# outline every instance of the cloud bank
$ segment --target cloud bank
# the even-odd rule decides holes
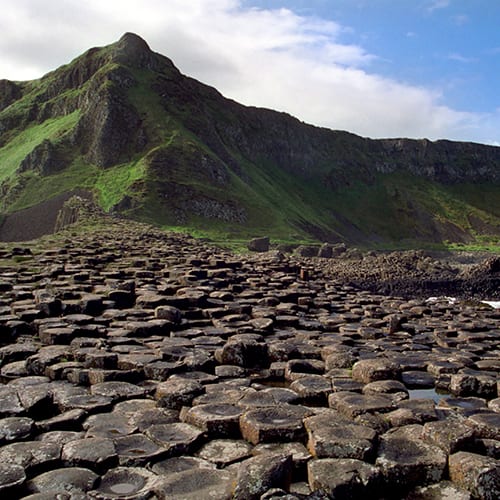
[[[439,89],[420,87],[385,77],[375,72],[377,56],[359,45],[341,43],[342,35],[348,28],[334,22],[295,13],[287,9],[263,9],[249,8],[240,0],[120,0],[54,1],[18,0],[4,7],[0,21],[0,78],[23,79],[35,78],[68,61],[91,46],[108,44],[116,40],[126,31],[132,31],[145,38],[154,50],[170,57],[181,71],[217,88],[226,96],[248,105],[262,106],[290,113],[303,121],[330,128],[347,130],[368,137],[427,137],[431,139],[443,138],[493,143],[499,140],[500,111],[489,114],[473,113],[452,109],[443,104],[443,95]],[[442,9],[450,2],[437,1],[430,6]]]

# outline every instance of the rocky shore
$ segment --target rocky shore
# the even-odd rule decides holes
[[[338,260],[286,256],[278,252],[237,256],[182,235],[162,233],[147,226],[118,220],[87,233],[70,227],[55,236],[24,245],[0,245],[0,490],[2,498],[59,499],[337,499],[496,499],[500,497],[500,311],[479,304],[404,298],[375,291],[352,286],[362,281],[345,278]],[[374,265],[367,260],[365,276],[376,282]]]

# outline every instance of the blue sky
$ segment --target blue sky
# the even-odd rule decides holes
[[[435,88],[443,92],[443,100],[449,105],[463,110],[488,112],[500,106],[500,2],[495,0],[290,0],[285,1],[277,0],[263,1],[247,0],[246,5],[262,8],[288,8],[302,14],[331,20],[341,24],[346,29],[339,38],[343,42],[360,46],[374,56],[369,67],[371,71],[412,84]]]
[[[19,80],[37,78],[74,58],[88,48],[113,43],[126,31],[133,31],[146,39],[152,49],[171,58],[181,71],[219,89],[223,94],[244,104],[266,107],[286,112],[314,125],[346,130],[368,137],[405,137],[461,140],[500,145],[500,100],[498,91],[500,80],[500,0],[189,0],[19,0],[15,2],[0,0],[2,11],[0,18],[0,78]]]

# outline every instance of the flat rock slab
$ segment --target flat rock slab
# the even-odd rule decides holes
[[[56,469],[42,474],[27,482],[27,489],[32,493],[42,493],[60,490],[79,493],[87,492],[93,488],[99,476],[92,471],[84,468],[73,467],[69,468]]]
[[[290,405],[283,405],[280,407],[266,407],[248,411],[243,414],[240,419],[240,427],[242,436],[248,441],[253,444],[257,444],[267,442],[300,441],[305,433],[303,425],[303,419],[311,413],[306,408]]]
[[[317,458],[350,458],[362,460],[368,460],[373,457],[377,434],[372,428],[362,425],[352,423],[333,420],[330,414],[309,417],[304,420],[304,424],[308,434],[308,440],[307,447],[310,453]]]
[[[413,486],[424,485],[440,481],[443,475],[447,462],[447,455],[441,448],[427,444],[421,439],[422,427],[418,425],[410,425],[395,429],[381,436],[375,464],[380,468],[383,474],[388,488],[396,490],[404,490]]]
[[[353,419],[358,416],[367,413],[372,413],[376,412],[381,413],[385,413],[395,409],[395,405],[391,397],[384,395],[364,395],[348,392],[339,392],[329,395],[328,402],[330,407],[337,410],[343,415],[349,418]]]
[[[175,422],[177,423],[152,425],[144,432],[148,437],[162,448],[167,456],[173,456],[191,453],[201,442],[203,438],[203,431],[192,425],[185,423]]]
[[[64,464],[68,467],[81,467],[93,470],[99,472],[104,472],[109,468],[117,465],[118,459],[114,443],[111,439],[101,438],[87,438],[68,442],[63,446],[62,451],[61,458]]]
[[[160,446],[145,435],[143,434],[138,433],[118,438],[114,440],[114,443],[120,466],[127,466],[131,467],[140,466],[154,459],[158,460],[167,454],[167,450]]]
[[[6,445],[0,448],[0,463],[4,463],[22,466],[28,472],[47,469],[55,465],[59,461],[61,450],[61,444],[38,441],[29,441],[25,442],[17,442]]]
[[[158,476],[143,468],[125,467],[117,467],[107,472],[98,482],[95,489],[89,492],[90,497],[102,500],[113,500],[117,499],[124,500],[146,500],[152,496],[152,492],[158,480]]]
[[[229,500],[233,499],[233,487],[235,479],[235,475],[234,471],[202,468],[197,469],[192,469],[167,475],[158,482],[154,489],[157,498],[165,500],[197,500],[206,499]]]
[[[183,416],[183,421],[196,426],[207,432],[210,437],[239,437],[239,422],[243,409],[237,406],[226,404],[202,404],[190,408]]]
[[[196,455],[201,458],[215,464],[218,468],[222,468],[234,463],[250,457],[252,452],[252,446],[245,441],[241,440],[219,439],[215,439],[210,441],[199,450]]]
[[[135,398],[139,398],[145,395],[145,389],[127,382],[115,381],[108,381],[95,384],[91,386],[91,394],[111,398],[115,402],[121,401],[126,399]]]
[[[382,483],[382,474],[378,468],[363,461],[352,459],[337,459],[328,458],[324,459],[311,460],[308,464],[308,479],[309,485],[312,491],[325,494],[327,498],[351,499],[366,498],[377,498],[381,491]]]

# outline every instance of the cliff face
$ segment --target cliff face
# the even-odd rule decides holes
[[[286,114],[241,105],[225,98],[216,90],[181,74],[169,59],[151,51],[146,42],[130,32],[113,45],[93,49],[37,81],[15,83],[0,79],[0,212],[12,212],[77,188],[91,189],[103,207],[160,223],[212,228],[232,224],[231,231],[245,233],[264,230],[277,234],[363,241],[392,241],[404,238],[431,241],[449,240],[468,241],[485,232],[491,235],[499,233],[500,208],[498,200],[500,180],[500,148],[470,143],[400,139],[369,140],[350,133],[309,126]],[[486,193],[482,198],[475,191]]]

